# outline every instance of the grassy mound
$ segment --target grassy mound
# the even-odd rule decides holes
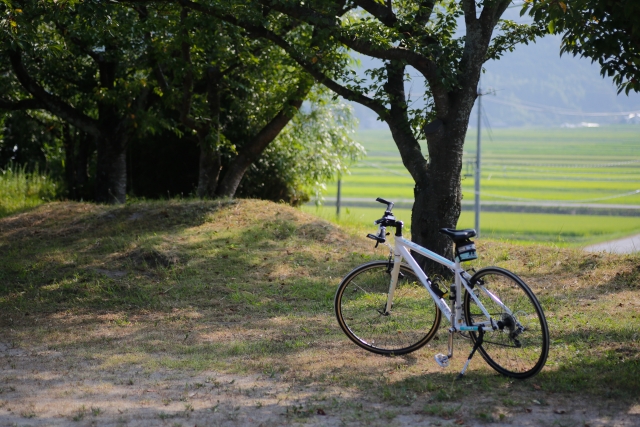
[[[327,271],[348,268],[363,257],[352,253],[367,250],[360,241],[354,240],[331,224],[284,205],[254,201],[202,202],[163,202],[137,203],[121,207],[102,206],[84,203],[64,202],[47,204],[32,211],[0,220],[3,289],[0,301],[4,312],[40,313],[70,310],[77,313],[127,309],[161,310],[191,306],[219,308],[225,316],[247,306],[252,308],[254,315],[271,315],[291,311],[296,303],[306,304],[320,300],[331,294],[335,285]]]
[[[444,322],[438,338],[418,352],[403,357],[383,358],[361,351],[341,334],[333,315],[333,295],[340,278],[359,263],[387,257],[383,247],[375,250],[370,240],[293,208],[259,200],[142,202],[118,207],[66,202],[51,203],[0,220],[0,325],[3,331],[0,348],[17,349],[33,356],[14,359],[0,374],[0,396],[7,402],[27,401],[20,390],[29,381],[44,381],[39,375],[57,379],[58,397],[38,396],[54,400],[66,396],[93,406],[95,390],[83,394],[73,386],[80,381],[156,390],[157,372],[179,378],[205,374],[218,389],[216,374],[264,377],[307,396],[302,402],[287,404],[286,415],[299,419],[324,411],[344,412],[349,420],[392,419],[404,411],[452,418],[458,403],[481,395],[483,404],[458,411],[483,422],[531,405],[531,399],[543,406],[569,393],[615,399],[616,404],[633,405],[640,395],[640,342],[640,257],[584,253],[578,250],[541,246],[524,247],[489,241],[478,241],[480,257],[474,266],[497,265],[515,271],[528,282],[541,301],[549,322],[553,342],[547,367],[533,380],[515,382],[497,375],[477,356],[465,380],[452,382],[471,346],[464,340],[456,340],[456,358],[452,368],[442,372],[432,360],[433,353],[443,351],[446,339]],[[156,398],[160,408],[179,404],[182,394]],[[48,413],[44,408],[32,410],[35,415]],[[361,410],[364,404],[372,405],[369,412]]]

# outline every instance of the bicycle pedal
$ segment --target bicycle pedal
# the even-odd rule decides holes
[[[438,365],[443,368],[445,368],[449,366],[449,357],[446,355],[440,353],[435,355],[435,360]]]

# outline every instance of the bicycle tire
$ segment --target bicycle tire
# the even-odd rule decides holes
[[[473,291],[490,315],[500,323],[498,331],[486,331],[482,345],[477,349],[486,362],[499,373],[509,377],[523,379],[536,375],[543,367],[548,356],[549,346],[549,337],[548,326],[541,306],[530,288],[515,273],[496,267],[489,267],[478,271],[471,279],[472,284],[480,283],[494,295],[511,311],[512,316],[477,286],[474,286]],[[465,320],[469,326],[487,319],[468,292],[464,293],[464,308]],[[471,332],[471,338],[475,344],[477,338],[477,333]],[[522,331],[518,328],[518,324],[522,325]]]
[[[357,267],[344,278],[337,289],[334,302],[336,316],[340,326],[349,339],[362,348],[377,354],[388,355],[403,355],[417,350],[429,342],[436,335],[441,319],[441,312],[428,292],[408,265],[402,263],[391,311],[388,315],[383,314],[387,298],[393,264],[386,261],[373,261]]]

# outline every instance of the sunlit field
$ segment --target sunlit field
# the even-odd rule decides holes
[[[499,129],[483,133],[482,147],[481,200],[485,204],[513,203],[552,207],[558,204],[580,207],[584,206],[615,209],[627,205],[640,205],[640,126],[627,125],[596,128],[552,129]],[[523,242],[553,243],[560,245],[580,245],[602,241],[640,232],[640,216],[609,216],[498,212],[481,212],[481,232],[483,237]],[[413,181],[402,164],[400,157],[388,131],[380,130],[358,132],[357,139],[367,148],[367,157],[353,166],[351,175],[342,177],[341,195],[346,204],[342,209],[342,220],[366,225],[380,216],[380,209],[347,206],[358,198],[358,204],[380,197],[405,202],[403,206],[410,206],[413,198]],[[473,203],[476,132],[469,132],[465,150],[462,181],[464,204]],[[327,185],[325,206],[319,213],[329,219],[335,219],[335,201],[337,186],[335,182]],[[464,211],[457,227],[474,227],[474,221],[472,212]],[[410,211],[396,210],[405,223],[410,224]],[[315,207],[304,207],[315,211]]]
[[[481,237],[523,243],[550,243],[561,247],[586,245],[613,239],[640,232],[640,217],[601,216],[589,215],[570,215],[523,213],[484,212],[481,216]],[[373,221],[381,217],[385,209],[381,204],[381,208],[351,207],[342,207],[339,219],[336,215],[336,209],[332,206],[325,206],[318,208],[310,206],[302,207],[306,211],[341,224],[361,228],[365,234],[374,230]],[[406,234],[410,235],[411,217],[410,209],[394,209],[394,214],[405,223]],[[474,228],[474,213],[469,211],[463,211],[458,224],[458,228]]]

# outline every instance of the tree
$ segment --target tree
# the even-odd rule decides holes
[[[0,99],[0,109],[42,111],[53,117],[66,153],[65,171],[71,197],[84,197],[91,152],[97,151],[96,201],[124,203],[127,187],[126,149],[132,141],[147,140],[149,132],[166,137],[167,129],[184,136],[185,148],[197,139],[200,151],[197,195],[203,197],[234,196],[245,173],[296,114],[313,85],[313,79],[276,46],[267,41],[248,38],[239,28],[219,20],[190,13],[188,9],[170,4],[148,9],[145,4],[107,3],[98,0],[70,1],[60,3],[8,1],[0,3],[5,19],[0,20],[2,50],[11,61],[0,65],[9,71],[0,75],[0,88],[5,89]],[[294,144],[280,144],[280,150],[291,162],[299,159],[288,151]],[[285,179],[280,184],[295,187],[305,179]],[[286,162],[263,162],[260,167],[278,164],[283,167],[271,171],[286,171]],[[246,185],[242,188],[245,194],[261,195]],[[283,31],[295,31],[298,25],[291,25]],[[342,168],[339,162],[333,169]]]
[[[359,103],[371,109],[388,124],[405,166],[415,181],[411,236],[414,241],[446,256],[452,256],[451,240],[437,231],[443,227],[455,227],[459,217],[462,199],[460,176],[463,148],[470,113],[477,95],[477,87],[484,61],[496,59],[519,43],[526,43],[542,33],[539,27],[518,24],[499,19],[512,0],[457,1],[449,0],[389,0],[385,1],[367,0],[336,1],[256,0],[258,5],[246,9],[254,12],[239,13],[240,8],[232,3],[178,0],[183,6],[217,17],[242,28],[251,36],[269,40],[286,51],[294,60],[317,80],[342,97]],[[370,82],[358,78],[347,62],[334,53],[349,50],[381,60],[382,67],[367,70]],[[418,72],[425,80],[423,107],[411,107],[416,98],[405,92],[405,83],[411,79],[410,72]],[[273,21],[303,22],[312,37],[295,38],[273,29]],[[427,139],[428,155],[422,152],[418,140],[422,135]],[[464,32],[458,32],[458,22],[464,22]]]
[[[245,197],[255,197],[264,198],[278,202],[283,201],[293,205],[298,205],[309,200],[309,192],[315,193],[318,198],[325,188],[324,183],[339,174],[347,174],[349,164],[364,155],[364,148],[352,139],[356,120],[352,115],[352,109],[345,103],[333,98],[329,92],[316,85],[306,103],[248,171],[238,190],[238,194]]]
[[[14,0],[5,2],[0,6],[5,17],[2,23],[2,55],[8,58],[13,74],[4,76],[3,86],[20,87],[10,93],[11,99],[3,99],[0,105],[10,109],[44,109],[81,132],[82,136],[76,139],[81,144],[95,144],[97,154],[95,199],[100,202],[124,203],[126,195],[126,149],[128,141],[137,131],[145,128],[144,120],[154,91],[147,83],[151,68],[147,65],[144,21],[134,8],[94,0],[76,3],[60,4]]]
[[[313,78],[278,47],[268,41],[249,38],[241,29],[226,22],[202,14],[190,13],[186,7],[171,14],[164,7],[163,14],[168,18],[163,27],[154,31],[154,51],[166,53],[157,55],[166,75],[160,77],[160,85],[169,96],[163,96],[169,105],[178,105],[180,123],[197,137],[200,145],[200,174],[197,194],[201,197],[234,196],[247,172],[251,166],[251,178],[243,184],[241,194],[245,196],[264,197],[297,203],[301,200],[300,189],[320,176],[327,178],[327,171],[340,170],[359,148],[350,138],[343,138],[344,131],[338,126],[326,126],[340,120],[342,116],[326,114],[333,105],[318,96],[312,97],[308,114],[299,112],[313,85]],[[335,153],[349,154],[327,167],[300,168],[300,153],[311,153],[308,147],[320,148],[328,139]],[[262,157],[269,146],[290,123],[294,125],[284,136],[295,134],[299,140],[293,143],[289,137],[286,143],[281,139],[276,149],[269,149],[267,157]],[[282,31],[295,32],[299,26],[291,25]],[[289,173],[296,169],[303,174],[295,178]],[[144,8],[153,14],[154,7]],[[323,151],[326,159],[333,155]],[[321,127],[329,132],[316,132]]]
[[[287,58],[268,46],[245,39],[227,24],[198,16],[189,18],[188,9],[183,8],[180,15],[180,61],[173,63],[182,77],[182,99],[180,114],[182,123],[197,135],[201,146],[199,196],[220,196],[233,197],[247,169],[262,153],[294,116],[302,104],[313,84],[313,79],[293,64],[287,64]],[[199,91],[195,84],[198,80],[202,82]]]
[[[562,34],[561,54],[565,52],[590,58],[600,64],[602,75],[612,77],[620,92],[624,90],[627,94],[632,90],[640,93],[640,3],[636,0],[528,0],[524,3],[521,14],[529,13],[535,20],[548,26],[549,33]]]

